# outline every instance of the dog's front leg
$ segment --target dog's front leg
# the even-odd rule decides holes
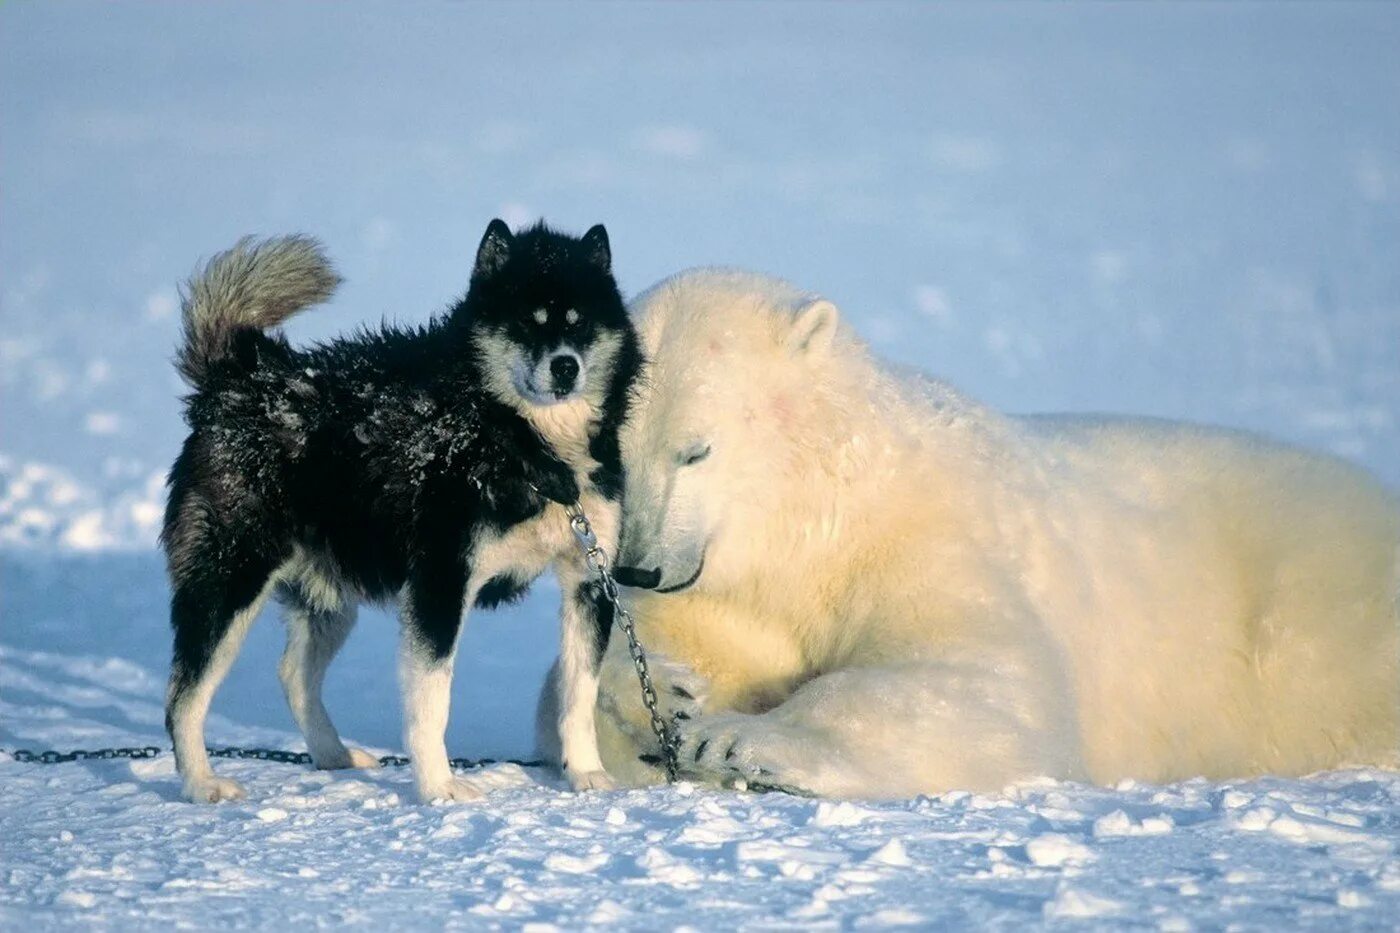
[[[459,560],[450,559],[419,560],[406,586],[401,609],[401,649],[400,668],[404,710],[405,745],[412,759],[418,795],[423,802],[475,800],[484,793],[472,780],[452,775],[445,746],[455,654],[462,621],[466,573]]]
[[[562,767],[571,787],[576,790],[601,790],[617,787],[603,766],[599,753],[595,721],[599,669],[613,621],[613,607],[602,595],[601,589],[596,582],[586,581],[577,569],[561,567],[559,572],[561,588],[564,594],[561,610],[561,639],[558,720]]]

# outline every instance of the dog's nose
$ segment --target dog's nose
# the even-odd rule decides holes
[[[553,358],[550,362],[550,370],[554,391],[561,393],[567,393],[573,389],[580,369],[578,359],[571,355],[560,355]]]
[[[662,575],[659,568],[647,569],[619,565],[614,568],[613,575],[617,582],[625,586],[643,589],[655,589],[660,585]]]

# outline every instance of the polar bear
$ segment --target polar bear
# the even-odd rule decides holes
[[[879,798],[961,789],[993,790],[1033,775],[1098,782],[1302,773],[1343,764],[1396,764],[1400,694],[1400,503],[1367,475],[1343,463],[1231,431],[1158,421],[1101,417],[1006,417],[937,382],[880,366],[828,302],[773,278],[733,271],[697,269],[661,282],[634,303],[651,370],[623,440],[626,481],[619,578],[631,585],[632,608],[667,713],[679,716],[681,769],[701,781],[756,784],[816,795]],[[615,636],[605,658],[597,724],[609,773],[635,784],[658,781],[657,750],[623,640]],[[541,720],[552,723],[547,685]]]

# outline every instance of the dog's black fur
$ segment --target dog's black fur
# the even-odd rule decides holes
[[[381,601],[403,596],[416,644],[437,660],[453,651],[473,570],[473,545],[484,534],[500,534],[541,514],[549,500],[568,504],[578,499],[580,481],[616,501],[622,484],[617,435],[642,361],[636,338],[612,275],[607,235],[599,225],[579,240],[540,226],[514,234],[494,220],[482,241],[467,295],[446,313],[423,327],[386,326],[304,349],[293,348],[280,333],[265,331],[303,306],[327,297],[338,281],[313,240],[297,238],[241,245],[213,261],[186,296],[186,339],[176,362],[193,387],[185,412],[191,431],[171,471],[163,535],[172,584],[171,618],[175,637],[167,721],[204,673],[235,616],[252,605],[278,570],[296,557],[360,600]],[[606,332],[620,340],[587,444],[593,462],[582,474],[548,445],[520,412],[528,400],[502,397],[476,338],[495,334],[536,357],[563,342],[586,347]],[[522,595],[538,568],[502,573],[478,588],[477,603],[488,606]],[[316,602],[293,581],[282,581],[277,595],[293,606]],[[605,627],[611,618],[589,590],[590,615]],[[257,293],[258,277],[282,280]],[[558,311],[541,323],[535,313],[545,308]],[[230,282],[213,282],[216,267]]]

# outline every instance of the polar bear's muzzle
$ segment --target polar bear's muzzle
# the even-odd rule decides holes
[[[655,591],[662,594],[675,593],[685,590],[692,586],[700,577],[703,572],[705,563],[705,556],[703,552],[693,574],[680,583],[664,587],[658,587]]]
[[[616,581],[622,585],[635,588],[653,590],[658,588],[661,578],[660,568],[644,569],[628,566],[616,566],[613,572]]]
[[[659,568],[644,569],[636,567],[621,565],[614,568],[614,576],[618,583],[630,587],[651,590],[661,594],[676,593],[687,589],[697,581],[703,572],[705,563],[705,553],[703,550],[694,571],[681,582],[662,587],[663,571]]]

